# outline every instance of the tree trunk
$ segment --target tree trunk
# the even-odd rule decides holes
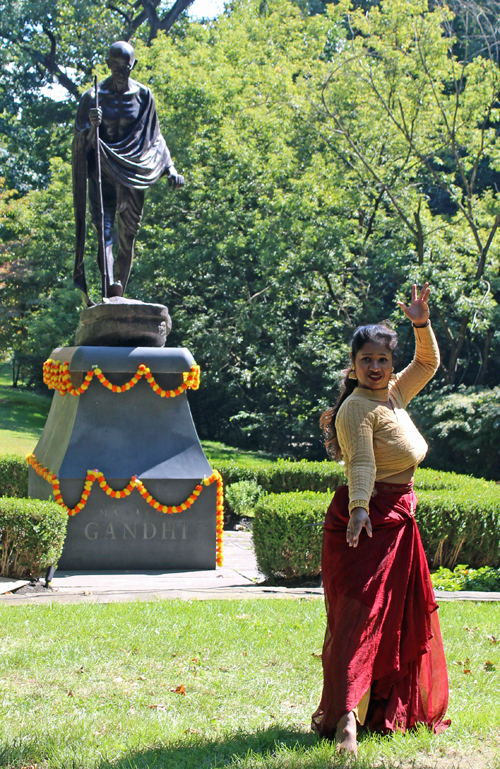
[[[20,375],[21,364],[14,354],[12,365],[12,384],[13,388],[17,388]]]
[[[475,384],[480,385],[484,383],[486,377],[488,366],[491,345],[495,331],[494,327],[487,330],[488,331],[483,350],[482,361],[481,365]]]
[[[469,318],[469,316],[464,316],[462,319],[458,336],[456,340],[453,340],[451,351],[448,364],[448,383],[454,385],[457,371],[458,359],[465,340]]]

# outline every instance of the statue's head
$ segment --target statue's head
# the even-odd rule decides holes
[[[109,68],[110,68],[113,79],[118,86],[125,86],[128,81],[128,78],[136,62],[134,48],[128,43],[124,41],[120,41],[113,43],[110,47],[107,62]]]

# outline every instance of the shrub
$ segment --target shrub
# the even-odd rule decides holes
[[[62,507],[53,502],[28,499],[1,497],[0,502],[0,575],[14,577],[37,576],[44,572],[51,565],[56,565],[62,552],[65,536],[68,516]]]
[[[459,557],[473,568],[500,566],[500,489],[494,483],[452,473],[444,473],[426,469],[416,472],[415,488],[419,501],[417,519],[425,551],[431,566],[454,567]],[[253,533],[256,555],[260,570],[267,576],[308,576],[319,572],[321,547],[322,528],[306,526],[310,523],[323,521],[332,494],[304,492],[300,493],[269,494],[261,498],[256,506]]]
[[[242,516],[253,517],[255,505],[264,492],[261,486],[254,481],[241,481],[228,485],[225,490],[225,499],[228,509],[238,516]]]
[[[474,567],[489,565],[495,567],[500,564],[500,490],[492,483],[477,481],[471,483],[467,477],[460,488],[424,490],[416,488],[419,503],[417,509],[417,519],[425,551],[431,566],[446,566],[453,569],[459,558]]]
[[[453,571],[441,566],[431,577],[434,588],[438,590],[455,591],[474,591],[495,592],[500,591],[500,569],[496,569],[486,566],[476,570],[463,565],[457,565]]]
[[[0,458],[0,497],[28,497],[28,466],[24,457],[13,455],[7,455]]]
[[[319,575],[321,567],[321,555],[323,527],[310,524],[322,524],[332,495],[305,491],[279,494],[269,494],[262,496],[256,507],[252,533],[258,568],[267,577],[305,577]]]
[[[413,419],[428,441],[429,447],[426,463],[437,469],[454,470],[460,473],[473,473],[476,477],[500,480],[500,445],[498,438],[500,423],[500,386],[492,389],[480,387],[469,387],[461,386],[454,392],[449,390],[431,391],[419,396],[412,401],[409,410]]]
[[[225,486],[234,483],[244,481],[254,481],[269,493],[280,493],[300,491],[333,492],[340,485],[346,482],[343,466],[338,463],[329,461],[316,462],[304,460],[298,461],[279,459],[274,463],[269,465],[246,463],[242,465],[235,461],[217,461],[213,466],[221,473]]]

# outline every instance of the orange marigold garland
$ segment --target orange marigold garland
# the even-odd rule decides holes
[[[194,363],[189,372],[183,372],[183,383],[178,388],[171,390],[164,390],[157,383],[149,368],[145,364],[141,364],[132,378],[125,384],[120,386],[112,384],[97,367],[87,372],[81,385],[77,389],[73,386],[69,369],[69,362],[62,363],[49,359],[43,364],[43,381],[49,388],[58,390],[63,397],[68,393],[74,396],[83,394],[88,388],[95,375],[103,386],[115,393],[122,393],[132,389],[143,376],[153,390],[162,397],[176,397],[187,389],[198,390],[200,382],[200,367]]]
[[[179,513],[189,509],[196,500],[203,489],[203,485],[208,486],[215,482],[217,483],[216,528],[216,561],[218,566],[223,566],[223,527],[224,519],[223,496],[223,482],[219,471],[213,471],[211,476],[202,480],[202,484],[197,485],[192,493],[184,503],[174,506],[163,505],[151,496],[143,483],[137,476],[133,476],[124,490],[114,490],[107,483],[104,474],[98,470],[88,471],[86,477],[80,501],[73,508],[69,508],[63,500],[57,475],[36,461],[35,455],[31,453],[26,456],[26,460],[34,469],[37,473],[52,485],[55,501],[67,511],[68,515],[73,516],[84,508],[91,491],[94,482],[97,481],[104,492],[113,498],[126,498],[136,488],[149,505],[161,512],[169,514]]]

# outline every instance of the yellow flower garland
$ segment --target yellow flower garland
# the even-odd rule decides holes
[[[55,361],[49,358],[43,365],[43,381],[49,388],[58,390],[63,397],[68,393],[74,396],[83,394],[88,388],[95,374],[103,386],[115,393],[122,393],[134,387],[143,376],[155,392],[162,397],[176,397],[187,389],[198,390],[200,382],[200,367],[194,363],[189,372],[183,372],[183,384],[173,390],[165,390],[160,387],[148,367],[144,363],[139,366],[135,375],[125,384],[120,386],[111,384],[98,367],[88,371],[81,386],[75,388],[72,383],[69,368],[69,362]]]
[[[203,485],[208,486],[215,482],[217,483],[216,526],[216,562],[218,566],[223,566],[223,524],[224,520],[223,497],[223,482],[219,471],[213,471],[211,476],[203,479],[202,484],[197,485],[185,502],[180,505],[172,506],[163,505],[150,494],[142,482],[137,476],[133,476],[124,490],[113,490],[107,483],[104,474],[98,470],[88,471],[86,477],[80,501],[73,508],[69,508],[64,502],[60,489],[60,484],[56,474],[40,464],[33,453],[26,455],[26,460],[34,469],[37,473],[52,485],[55,501],[67,511],[68,515],[72,516],[83,510],[96,480],[104,492],[113,498],[126,498],[135,487],[152,508],[167,514],[180,513],[190,508],[202,491]]]

